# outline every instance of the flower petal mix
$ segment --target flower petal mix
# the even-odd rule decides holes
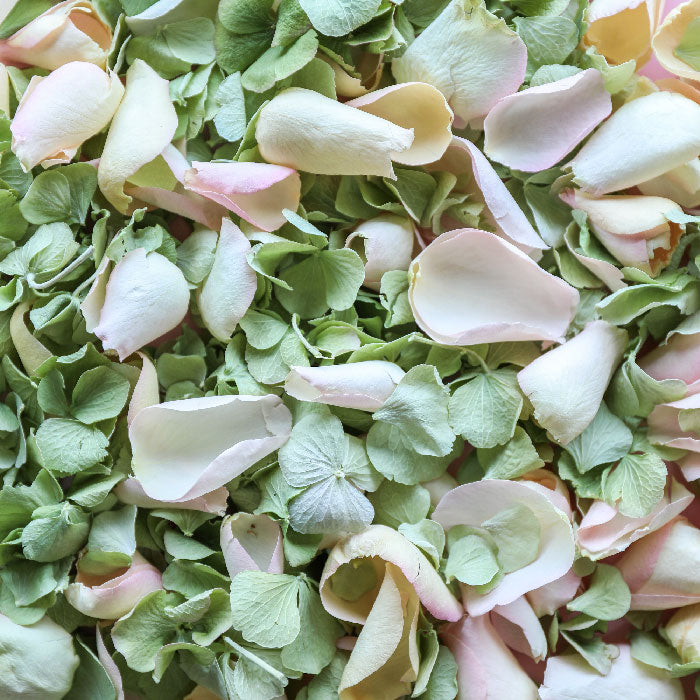
[[[5,0],[0,3],[0,700],[592,700],[700,698],[700,289],[700,1],[661,0]]]

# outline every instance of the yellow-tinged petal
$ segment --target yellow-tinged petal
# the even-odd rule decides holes
[[[696,81],[700,81],[700,71],[695,68],[678,56],[676,50],[683,39],[690,23],[700,17],[700,0],[691,0],[679,5],[670,12],[653,37],[652,44],[655,55],[659,62],[665,69],[681,78]]]

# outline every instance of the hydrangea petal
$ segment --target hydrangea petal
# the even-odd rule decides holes
[[[241,571],[261,571],[280,574],[284,572],[284,560],[282,535],[279,525],[267,515],[261,514],[257,515],[241,512],[224,518],[221,525],[220,543],[229,576],[233,579]]]
[[[218,0],[158,0],[137,14],[129,15],[125,18],[126,24],[134,35],[152,34],[159,28],[166,25],[199,17],[206,17],[213,20],[216,15]]]

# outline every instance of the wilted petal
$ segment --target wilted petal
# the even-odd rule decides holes
[[[397,566],[415,590],[421,602],[434,617],[443,620],[457,621],[462,615],[462,607],[449,590],[438,573],[420,550],[396,530],[383,525],[373,524],[362,532],[341,540],[330,552],[322,574],[319,588],[323,605],[330,614],[342,620],[358,624],[364,624],[375,600],[387,563]],[[340,566],[354,560],[369,558],[377,573],[377,585],[356,601],[347,601],[333,593],[332,578]]]
[[[121,213],[127,213],[132,198],[124,193],[124,183],[143,166],[155,159],[167,146],[175,133],[178,121],[176,113],[169,96],[169,83],[158,75],[149,65],[140,59],[136,59],[127,71],[125,95],[113,119],[105,144],[98,168],[98,184],[106,199]]]
[[[526,596],[522,596],[509,604],[495,607],[491,612],[490,617],[491,623],[508,647],[525,655],[538,662],[545,659],[547,652],[547,641],[543,629]]]
[[[654,178],[688,162],[700,154],[700,105],[678,94],[659,92],[638,98],[622,106],[595,132],[575,157],[565,166],[573,172],[575,181],[582,189],[596,196],[627,188]]]
[[[210,492],[230,481],[256,462],[282,446],[288,438],[291,430],[291,413],[276,395],[246,396],[235,395],[195,398],[168,402],[146,408],[139,412],[129,428],[129,434],[132,446],[134,474],[150,497],[160,500],[191,499]]]
[[[543,684],[540,688],[540,700],[561,700],[565,698],[576,698],[576,700],[617,700],[628,697],[640,700],[683,700],[684,694],[680,681],[672,678],[667,672],[636,660],[632,657],[629,644],[620,644],[619,655],[613,662],[610,672],[606,675],[602,675],[595,670],[579,654],[575,653],[552,657],[548,660]]]
[[[100,14],[89,2],[81,0],[68,0],[53,6],[30,22],[6,40],[0,42],[0,60],[7,63],[28,64],[49,70],[53,70],[71,61],[84,61],[104,67],[110,48],[112,39],[110,27],[101,18]]]
[[[597,412],[608,384],[621,359],[627,343],[627,332],[603,321],[595,321],[586,325],[583,331],[562,345],[543,354],[518,373],[518,381],[521,388],[533,405],[535,418],[561,445],[566,444],[582,433]]]
[[[530,88],[503,98],[492,108],[484,121],[484,151],[489,157],[514,169],[530,172],[547,169],[555,164],[574,149],[598,124],[610,114],[612,107],[609,93],[605,89],[601,73],[594,69],[588,69],[558,81]]]
[[[105,292],[105,300],[100,313],[99,322],[93,332],[102,340],[104,348],[116,350],[121,360],[178,325],[186,314],[189,302],[189,291],[186,280],[180,269],[163,256],[155,252],[148,253],[141,247],[126,254],[117,264],[109,276]]]
[[[117,576],[111,577],[86,575],[78,572],[74,583],[69,584],[65,592],[66,600],[81,613],[95,618],[113,620],[126,614],[147,594],[162,588],[161,573],[136,551],[131,566]]]
[[[182,510],[192,510],[216,514],[220,516],[225,515],[227,507],[228,490],[223,486],[203,495],[190,499],[182,499],[171,501],[160,500],[149,497],[145,492],[137,478],[129,477],[114,488],[113,492],[121,502],[130,505],[135,505],[140,508],[174,508]]]
[[[652,42],[654,53],[660,64],[671,73],[688,80],[695,81],[700,80],[700,71],[694,68],[679,57],[675,53],[691,21],[695,20],[700,14],[700,0],[690,0],[679,5],[670,11],[659,28],[654,35]]]
[[[557,508],[548,496],[522,482],[500,480],[485,480],[459,486],[446,494],[431,516],[447,530],[458,525],[480,527],[482,523],[514,504],[524,505],[532,511],[540,523],[540,548],[537,558],[529,564],[504,576],[496,586],[483,596],[470,587],[463,586],[463,598],[465,607],[470,615],[483,615],[499,605],[507,605],[521,596],[565,575],[572,566],[574,555],[574,540],[571,525],[566,514]]]
[[[212,267],[197,297],[198,306],[205,325],[215,338],[225,341],[230,339],[238,323],[245,313],[253,300],[257,287],[256,272],[249,266],[246,255],[251,246],[247,238],[231,220],[227,219],[223,221]]]
[[[285,390],[290,396],[303,401],[322,403],[331,405],[368,411],[378,410],[394,390],[405,373],[397,364],[384,361],[365,361],[354,363],[313,367],[293,366],[285,382]]]
[[[444,626],[440,632],[440,637],[454,655],[458,667],[457,676],[459,690],[456,700],[485,700],[507,698],[522,700],[538,700],[537,688],[502,641],[491,623],[488,615],[475,616],[465,616],[458,622]]]
[[[392,72],[398,82],[420,81],[433,85],[441,91],[463,125],[475,118],[485,116],[499,99],[517,91],[524,79],[527,60],[527,49],[517,33],[508,28],[505,21],[488,12],[483,3],[472,0],[453,0],[443,11],[410,45],[402,56],[392,61]]]
[[[298,210],[301,184],[298,173],[290,168],[264,163],[242,162],[194,162],[191,169],[185,173],[184,184],[186,189],[212,200],[232,211],[261,230],[268,231],[276,230],[286,222],[282,209]]]
[[[62,66],[45,77],[33,77],[23,96],[11,125],[12,139],[12,149],[27,172],[41,162],[45,167],[59,163],[70,162],[82,143],[99,132],[109,124],[122,98],[124,89],[116,73],[108,74],[93,64],[82,62],[73,62]]]
[[[410,148],[414,140],[413,132],[381,118],[343,104],[310,90],[299,88],[290,88],[280,93],[261,109],[256,128],[256,137],[261,155],[266,161],[311,173],[335,175],[376,175],[394,177],[391,161]]]
[[[574,573],[572,568],[566,574],[558,579],[536,589],[528,592],[526,596],[534,612],[538,618],[547,615],[553,615],[558,609],[572,600],[576,595],[582,579]]]
[[[270,573],[284,573],[283,539],[279,525],[266,514],[253,515],[248,513],[240,512],[223,519],[221,526],[220,543],[229,576],[233,579],[241,571],[262,571]]]
[[[700,158],[694,159],[659,176],[639,184],[640,191],[646,195],[654,195],[670,199],[684,207],[691,208],[700,207]]]
[[[142,361],[142,367],[136,384],[133,391],[129,404],[127,419],[128,424],[130,424],[141,409],[153,405],[160,403],[159,390],[159,385],[156,368],[154,364],[146,354],[139,352],[138,354]]]
[[[414,259],[410,267],[409,301],[418,325],[433,339],[443,344],[458,345],[523,340],[546,340],[561,341],[576,311],[579,299],[578,292],[562,280],[546,272],[517,248],[494,234],[476,229],[461,229],[442,234]]]

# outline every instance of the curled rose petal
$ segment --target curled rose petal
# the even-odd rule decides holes
[[[249,265],[246,256],[251,247],[249,241],[237,226],[226,218],[222,223],[212,268],[197,295],[197,302],[204,324],[216,339],[225,341],[230,339],[238,323],[245,313],[253,300],[257,287],[256,273]]]
[[[183,499],[172,501],[157,500],[148,496],[137,479],[129,477],[114,488],[113,492],[122,503],[136,506],[140,508],[175,508],[183,510],[192,510],[215,514],[222,516],[226,513],[228,494],[227,489],[223,486],[203,495],[190,499]]]
[[[126,92],[110,127],[98,168],[98,185],[106,198],[120,213],[126,213],[133,199],[123,191],[125,182],[143,166],[155,159],[167,146],[175,133],[178,121],[175,109],[170,99],[168,82],[162,78],[146,63],[137,58],[128,69],[126,77]]]
[[[508,647],[525,655],[538,662],[545,659],[547,652],[547,640],[543,629],[526,596],[522,596],[509,604],[495,607],[490,614],[491,623]]]
[[[484,150],[488,157],[515,169],[531,172],[547,169],[558,162],[569,153],[604,119],[611,113],[612,106],[609,93],[605,89],[601,73],[594,69],[588,69],[566,78],[539,86],[529,88],[503,98],[491,109],[484,121]]]
[[[654,53],[661,66],[671,73],[687,80],[696,81],[700,80],[700,71],[695,68],[677,55],[677,50],[690,23],[700,15],[700,0],[689,0],[672,9],[654,35],[652,45]]]
[[[159,385],[156,368],[154,364],[146,354],[139,352],[138,354],[142,361],[142,365],[137,382],[133,390],[128,409],[127,418],[128,425],[131,423],[140,410],[148,406],[155,405],[160,402],[159,391]]]
[[[618,509],[611,506],[603,501],[594,501],[583,518],[577,530],[577,541],[583,554],[593,560],[604,558],[618,553],[626,549],[632,543],[661,528],[687,508],[695,496],[678,482],[671,479],[663,497],[648,516],[641,518],[632,518],[619,513]]]
[[[136,551],[130,567],[117,576],[90,576],[78,572],[74,583],[69,584],[65,592],[66,600],[81,613],[95,618],[113,620],[126,615],[146,594],[162,589],[161,572]]]
[[[356,251],[365,262],[365,271],[364,286],[376,291],[380,290],[382,274],[391,270],[407,270],[411,261],[415,237],[413,225],[410,219],[392,214],[386,214],[360,223],[346,240],[345,246]]]
[[[696,382],[690,389],[692,393],[682,399],[657,405],[647,418],[649,428],[648,437],[653,443],[688,450],[695,452],[700,452],[700,439],[696,427],[696,423],[693,419],[700,409],[700,382]]]
[[[674,614],[664,628],[664,633],[680,656],[682,663],[696,663],[700,661],[700,604],[695,604],[680,609]]]
[[[299,88],[290,88],[280,93],[261,109],[256,127],[256,137],[261,155],[266,161],[311,173],[335,175],[376,175],[395,177],[391,161],[411,147],[414,139],[412,132],[384,119],[337,102],[311,90]]]
[[[668,379],[680,379],[688,385],[692,385],[700,380],[700,332],[687,332],[680,326],[670,333],[665,343],[661,344],[639,359],[638,365],[655,380],[660,381]],[[687,318],[687,322],[692,323],[691,328],[700,318],[700,314],[696,314]]]
[[[463,586],[463,598],[465,607],[470,615],[483,615],[498,605],[507,605],[521,596],[565,575],[572,566],[575,548],[572,529],[567,515],[556,507],[547,495],[528,486],[526,482],[499,480],[485,480],[460,486],[445,494],[431,516],[447,530],[458,525],[466,525],[476,527],[513,504],[524,505],[532,511],[540,523],[540,548],[536,559],[528,565],[505,575],[497,585],[483,596],[470,587]]]
[[[53,70],[71,61],[85,61],[104,68],[112,39],[110,27],[102,19],[99,12],[89,2],[82,0],[67,0],[54,5],[7,39],[0,42],[0,60],[6,63],[28,64],[49,70]]]
[[[409,165],[420,165],[438,160],[443,154],[452,139],[453,112],[441,92],[430,84],[419,82],[408,82],[390,86],[383,89],[374,91],[350,101],[345,104],[387,120],[406,129],[413,130],[414,138],[411,147],[393,158],[396,162]]]
[[[665,197],[674,201],[683,207],[692,208],[700,207],[700,158],[694,159],[659,176],[639,184],[640,191],[644,194]]]
[[[543,354],[518,373],[518,381],[522,390],[532,404],[536,421],[549,432],[556,441],[563,445],[568,443],[583,432],[597,412],[608,384],[621,359],[627,343],[627,332],[603,321],[595,321],[586,325],[583,331],[562,345]]]
[[[142,409],[128,428],[132,447],[134,473],[148,496],[160,500],[174,501],[181,499],[189,500],[217,489],[284,444],[288,439],[291,429],[291,413],[276,395],[246,396],[235,395],[194,398],[168,402]]]
[[[358,624],[364,624],[377,596],[387,562],[398,567],[416,592],[421,602],[433,616],[441,620],[457,621],[462,615],[462,607],[449,590],[439,574],[416,546],[397,531],[384,525],[374,524],[362,532],[341,540],[330,552],[322,574],[319,588],[323,605],[330,614],[342,620]],[[347,601],[333,592],[333,576],[341,566],[354,560],[367,558],[371,562],[377,574],[377,585],[355,601]]]
[[[565,166],[573,172],[575,182],[584,190],[594,195],[601,195],[630,187],[654,178],[688,162],[700,154],[700,106],[682,95],[665,92],[658,92],[635,99],[619,108],[591,137],[575,157]]]
[[[571,518],[572,513],[569,490],[560,477],[547,469],[541,468],[530,471],[518,478],[518,480],[529,482],[536,485],[540,488],[548,489],[557,495],[553,497],[550,493],[549,497],[554,499],[554,503]]]
[[[116,350],[121,360],[178,325],[186,314],[189,302],[189,290],[185,279],[180,269],[157,252],[148,253],[141,247],[126,254],[113,269],[106,286],[98,324],[92,331],[102,340],[104,348]]]
[[[393,363],[379,360],[315,367],[293,366],[285,382],[285,391],[291,396],[300,400],[368,411],[378,410],[394,390],[405,373],[399,366]]]
[[[458,622],[444,626],[440,632],[440,637],[453,654],[457,663],[458,700],[482,700],[511,697],[520,700],[538,700],[537,687],[525,672],[499,636],[491,623],[488,615],[475,616],[465,616]]]
[[[283,539],[279,525],[268,516],[263,514],[256,515],[240,512],[223,519],[221,526],[220,543],[229,576],[233,579],[241,571],[262,571],[270,573],[284,573]]]
[[[212,200],[232,211],[263,231],[274,231],[287,222],[282,213],[283,209],[298,210],[301,185],[298,173],[290,168],[264,163],[242,162],[193,162],[192,168],[184,174],[184,185],[186,189]]]
[[[562,199],[574,208],[583,210],[588,216],[591,226],[597,237],[609,252],[623,265],[640,269],[652,276],[656,276],[669,262],[683,231],[680,225],[668,220],[667,214],[683,214],[682,209],[673,201],[659,197],[632,195],[611,195],[595,198],[575,189],[562,195]]]
[[[529,340],[546,340],[561,341],[576,311],[579,299],[578,292],[562,280],[546,272],[517,248],[494,234],[476,229],[461,229],[442,234],[414,259],[409,269],[409,301],[418,325],[435,341],[449,345],[466,345],[504,341]]]
[[[554,614],[556,610],[570,602],[576,595],[582,579],[574,573],[572,568],[566,574],[558,579],[536,589],[528,592],[526,596],[533,610],[538,618],[544,615],[550,615]]]
[[[392,72],[399,82],[421,81],[437,87],[443,94],[463,126],[469,121],[486,115],[499,99],[517,91],[524,79],[527,61],[527,49],[520,37],[506,25],[505,21],[488,12],[484,4],[475,0],[453,0],[443,11],[409,46],[402,56],[392,61]]]
[[[11,125],[13,150],[26,172],[40,163],[45,167],[56,164],[70,162],[83,142],[99,132],[108,125],[118,107],[124,93],[124,89],[118,76],[112,72],[108,74],[93,64],[84,62],[72,62],[62,66],[43,78],[37,76],[33,77],[23,96]]]

